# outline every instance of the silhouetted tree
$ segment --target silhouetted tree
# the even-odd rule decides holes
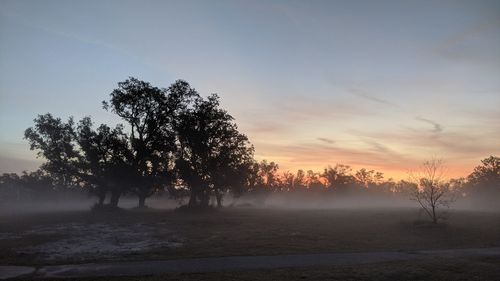
[[[128,188],[129,176],[133,171],[131,166],[132,154],[129,148],[127,136],[123,131],[123,126],[119,125],[112,129],[104,124],[100,125],[95,131],[92,127],[92,122],[90,117],[85,117],[79,123],[77,130],[77,141],[83,154],[82,160],[79,164],[80,171],[80,177],[91,193],[95,194],[98,198],[98,206],[103,206],[104,201],[107,193],[111,191],[110,206],[117,207],[119,198]]]
[[[220,107],[219,98],[215,93],[205,99],[198,96],[194,99],[193,105],[182,112],[177,120],[175,129],[178,134],[178,157],[176,161],[176,168],[179,176],[187,185],[191,191],[189,203],[190,207],[201,206],[208,207],[211,191],[215,192],[219,207],[222,203],[222,195],[230,189],[236,189],[249,179],[253,160],[253,149],[246,136],[238,132],[237,127],[232,116]]]
[[[295,175],[289,171],[285,171],[282,175],[282,188],[280,188],[284,191],[294,191],[295,189]]]
[[[262,183],[264,189],[268,191],[272,191],[276,189],[279,185],[279,178],[278,174],[279,166],[274,162],[269,162],[266,160],[262,160],[259,164],[259,171],[258,173]]]
[[[350,166],[340,164],[336,164],[332,169],[331,165],[324,169],[322,176],[326,181],[327,187],[332,190],[340,192],[346,192],[349,187],[351,186],[354,181],[354,177],[350,174],[351,170]]]
[[[307,187],[310,191],[316,192],[321,191],[324,189],[324,186],[322,182],[321,181],[321,174],[312,170],[308,170],[306,175],[306,179]]]
[[[65,188],[73,187],[78,185],[77,177],[78,175],[78,164],[80,160],[80,155],[77,149],[75,141],[75,132],[73,119],[69,118],[67,122],[63,122],[60,118],[55,118],[49,113],[43,115],[39,115],[34,121],[35,125],[25,130],[25,138],[29,141],[31,150],[38,150],[37,157],[43,157],[47,161],[41,165],[41,169],[50,175],[58,188],[64,187]]]
[[[229,119],[224,121],[225,118],[220,118],[219,123],[212,137],[214,143],[210,145],[212,152],[209,157],[209,163],[208,167],[210,176],[209,178],[217,200],[217,206],[222,208],[222,203],[223,195],[229,191],[233,191],[233,195],[238,196],[243,192],[248,180],[250,176],[250,170],[253,163],[253,146],[251,146],[246,136],[238,132],[236,125]]]
[[[139,207],[144,207],[146,198],[150,196],[157,190],[171,184],[174,179],[174,174],[173,164],[175,160],[176,143],[176,135],[173,128],[177,117],[186,106],[193,92],[187,83],[179,80],[167,89],[161,89],[153,86],[148,83],[131,77],[125,81],[118,83],[118,88],[113,91],[109,102],[103,102],[104,109],[109,109],[127,122],[130,127],[130,146],[132,158],[132,173],[128,182],[132,187],[131,191],[137,195],[139,200]]]
[[[15,173],[5,173],[0,176],[0,200],[3,201],[19,200],[21,197],[21,191],[22,193],[20,182],[20,176]]]
[[[301,169],[299,169],[296,174],[295,177],[295,183],[294,183],[296,191],[297,190],[302,190],[306,188],[307,188],[306,176],[305,172]]]
[[[251,161],[249,161],[248,156],[241,157],[234,155],[234,158],[228,161],[217,162],[213,168],[210,179],[211,179],[217,202],[217,207],[222,207],[222,202],[224,194],[230,191],[234,197],[240,197],[247,189],[249,180],[251,176]],[[248,155],[252,155],[254,153],[249,151]]]
[[[354,176],[356,181],[359,185],[363,187],[368,188],[376,186],[382,182],[383,178],[383,173],[374,171],[375,170],[366,170],[364,167],[356,172]]]
[[[478,207],[485,208],[491,208],[498,209],[500,205],[499,203],[500,195],[500,158],[495,156],[491,156],[482,160],[481,159],[481,164],[474,168],[473,172],[467,177],[467,182],[462,185],[462,195],[465,197]]]
[[[24,171],[20,176],[14,173],[6,173],[0,176],[0,197],[2,200],[9,201],[13,200],[18,201],[23,199],[47,197],[53,199],[52,196],[55,191],[55,187],[52,178],[45,172],[40,169],[32,172],[28,172]]]
[[[388,180],[381,180],[381,181],[377,183],[378,189],[379,190],[384,193],[387,194],[396,195],[397,193],[397,183],[391,178],[386,179]]]
[[[21,187],[25,189],[28,192],[35,195],[35,196],[39,195],[52,196],[54,192],[60,191],[62,190],[57,190],[52,177],[44,171],[40,169],[30,172],[24,171],[20,177]]]
[[[249,168],[248,173],[248,178],[247,191],[251,192],[255,192],[263,188],[264,183],[264,179],[260,176],[260,166],[258,162],[254,160],[253,160]]]
[[[410,179],[412,184],[411,199],[417,201],[421,207],[429,217],[433,223],[437,223],[440,217],[438,213],[438,208],[445,206],[448,207],[455,199],[450,189],[450,183],[445,180],[445,168],[442,161],[443,160],[434,159],[424,162],[419,171],[410,173]]]
[[[468,180],[471,185],[477,188],[484,189],[490,189],[497,192],[500,192],[500,158],[495,156],[491,156],[480,161],[482,164],[474,168],[474,171],[468,176]]]

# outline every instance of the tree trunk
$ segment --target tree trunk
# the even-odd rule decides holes
[[[98,206],[103,206],[104,204],[105,199],[105,195],[100,194],[98,198]]]
[[[139,198],[139,203],[138,207],[141,208],[145,208],[145,204],[146,196],[142,195],[140,195]]]
[[[437,224],[437,217],[435,209],[435,207],[433,204],[432,209],[432,215],[433,223],[436,224]]]
[[[217,191],[216,194],[217,206],[218,208],[222,208],[222,204],[223,194],[221,192]]]
[[[106,195],[106,192],[104,191],[100,191],[98,194],[98,206],[102,207],[104,204],[105,199]]]
[[[117,191],[113,191],[111,195],[110,201],[109,204],[112,208],[113,207],[117,208],[118,206],[119,198],[121,195],[121,193]]]
[[[208,192],[205,191],[200,193],[200,206],[204,207],[208,207],[209,205],[209,201],[210,197],[208,193]]]
[[[195,207],[197,204],[197,194],[195,190],[193,189],[192,188],[190,195],[190,197],[188,205],[190,207]]]

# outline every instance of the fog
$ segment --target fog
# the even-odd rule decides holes
[[[229,198],[225,201],[231,206],[242,207],[271,208],[288,209],[370,209],[381,208],[385,209],[404,208],[414,208],[418,210],[419,206],[417,202],[410,200],[408,196],[400,195],[390,196],[364,195],[338,196],[326,196],[323,194],[306,194],[280,193],[273,193],[264,198],[257,198],[251,195],[246,195],[239,198]],[[500,212],[500,206],[490,198],[473,198],[461,197],[451,203],[449,207],[440,207],[444,210],[450,210],[491,211]]]
[[[73,196],[68,196],[54,200],[45,199],[41,200],[29,199],[24,199],[16,201],[2,202],[0,204],[0,211],[2,215],[26,214],[35,213],[45,213],[71,211],[91,211],[93,206],[97,203],[97,199],[92,197],[75,195]],[[179,206],[179,201],[167,198],[168,197],[153,197],[148,199],[148,207],[155,209],[174,209]],[[119,207],[123,209],[132,209],[137,207],[137,199],[133,197],[124,197],[120,199]]]
[[[226,195],[223,201],[224,209],[229,210],[237,208],[257,208],[306,210],[323,209],[372,209],[419,208],[418,203],[401,194],[390,196],[368,194],[364,195],[334,195],[319,193],[281,193],[277,192],[264,195],[247,194],[237,197]],[[97,198],[79,194],[61,196],[55,199],[49,199],[45,198],[39,199],[34,198],[28,199],[12,200],[0,202],[0,213],[4,216],[20,214],[78,211],[90,211],[97,202]],[[487,196],[471,198],[461,196],[447,207],[441,207],[440,210],[460,210],[479,211],[500,212],[499,204]],[[173,199],[167,195],[157,195],[147,199],[146,204],[149,210],[173,210],[183,205],[187,204],[188,198]],[[123,196],[119,202],[119,209],[136,209],[139,201],[133,196]],[[211,199],[211,205],[215,205],[215,198]]]

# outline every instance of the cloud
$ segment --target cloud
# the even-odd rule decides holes
[[[244,126],[248,131],[249,133],[254,134],[259,134],[267,135],[275,133],[286,133],[288,129],[286,125],[270,120],[257,120],[249,122],[240,126],[243,128]]]
[[[367,143],[370,147],[366,147],[366,145],[352,145],[354,141],[350,141],[347,143],[334,145],[314,142],[292,143],[285,144],[281,143],[260,142],[255,143],[256,151],[259,153],[258,158],[263,158],[271,159],[279,163],[282,168],[286,170],[304,169],[321,170],[328,165],[341,164],[351,165],[355,169],[362,168],[367,168],[385,171],[397,171],[398,174],[414,166],[418,165],[420,161],[413,161],[393,151],[381,144],[374,142],[368,143],[362,140],[357,142]]]
[[[430,155],[436,154],[441,155],[447,159],[459,159],[464,162],[468,159],[479,159],[487,155],[500,153],[497,141],[500,136],[500,131],[493,130],[489,131],[473,130],[478,128],[465,127],[451,131],[442,132],[436,137],[435,129],[429,132],[408,128],[404,128],[390,132],[370,131],[372,132],[363,131],[349,130],[348,132],[352,135],[358,136],[362,139],[369,138],[393,147],[397,147],[399,151],[405,151],[405,157],[416,159],[424,159]],[[379,150],[385,150],[382,146]]]
[[[334,140],[327,138],[322,137],[318,137],[317,140],[321,141],[328,144],[334,144],[335,142]]]
[[[397,105],[387,100],[383,99],[373,96],[367,94],[363,91],[359,89],[353,88],[348,90],[355,96],[374,102],[390,106],[397,107]]]
[[[337,119],[335,120],[342,119],[343,120],[361,116],[369,116],[373,114],[373,111],[358,104],[349,101],[310,97],[291,97],[285,101],[287,102],[280,101],[272,104],[275,115],[279,116],[279,120],[288,120],[292,122],[306,122],[314,120]]]
[[[443,131],[443,129],[442,125],[430,119],[428,119],[421,117],[416,117],[415,119],[419,121],[427,123],[432,125],[434,129],[430,130],[434,133],[439,133]]]
[[[372,146],[372,150],[377,152],[389,154],[393,153],[387,146],[383,145],[380,143],[376,141],[372,140],[364,140],[364,142]]]
[[[457,113],[465,117],[470,120],[474,120],[486,128],[490,127],[499,132],[500,132],[500,122],[497,121],[500,120],[500,109],[471,108],[470,106],[469,108],[465,108],[458,111]]]
[[[497,17],[493,19],[486,20],[478,24],[472,25],[465,29],[448,37],[433,49],[434,53],[444,58],[451,60],[459,60],[482,64],[493,64],[497,67],[500,62],[497,51],[499,42],[494,40],[500,26],[500,18]]]

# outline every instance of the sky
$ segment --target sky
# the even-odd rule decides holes
[[[282,170],[312,169],[317,170],[339,163],[383,171],[387,177],[401,178],[429,158],[443,158],[452,177],[465,176],[485,157],[500,154],[500,1],[359,0],[347,1],[113,1],[46,1],[0,0],[0,173],[35,169],[44,159],[36,159],[23,135],[38,114],[49,112],[61,118],[91,116],[99,123],[117,124],[119,119],[101,108],[101,103],[119,83],[131,75],[160,87],[167,87],[177,79],[185,79],[203,95],[218,93],[224,106],[235,119],[241,131],[247,135],[255,147],[256,158],[277,162]]]

